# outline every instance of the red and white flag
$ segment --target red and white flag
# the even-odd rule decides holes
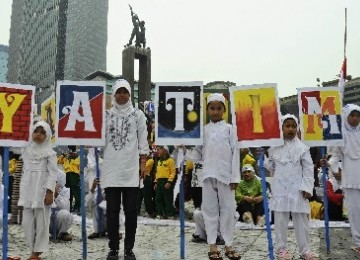
[[[339,81],[338,86],[341,90],[341,91],[345,91],[344,90],[347,74],[347,60],[345,56],[344,59],[341,69],[340,73],[340,77]]]

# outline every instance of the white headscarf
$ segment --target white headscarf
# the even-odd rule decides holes
[[[111,101],[114,109],[111,110],[120,116],[126,116],[132,112],[132,108],[133,108],[130,98],[129,100],[126,104],[122,105],[118,104],[116,101],[114,96],[115,96],[116,91],[120,88],[125,88],[129,93],[131,98],[131,89],[130,85],[127,81],[123,79],[120,79],[116,81],[112,88],[112,92]]]
[[[39,159],[50,156],[55,154],[54,150],[51,147],[51,142],[50,137],[51,139],[52,133],[49,124],[48,124],[44,121],[38,121],[32,128],[31,135],[33,134],[36,129],[36,128],[41,127],[45,130],[46,134],[46,138],[43,143],[39,144],[38,144],[32,140],[32,136],[28,145],[24,150],[22,156],[25,159]]]
[[[285,120],[289,119],[293,119],[295,122],[297,126],[297,130],[299,131],[299,124],[298,120],[296,116],[292,114],[287,114],[282,116],[281,117],[281,125],[283,125]]]
[[[57,180],[57,185],[62,188],[63,187],[65,186],[66,182],[66,175],[63,171],[59,169],[58,171]]]
[[[356,132],[360,131],[360,123],[358,126],[354,127],[350,126],[347,119],[351,112],[354,111],[358,111],[360,114],[360,107],[354,104],[347,104],[347,105],[343,107],[342,112],[343,110],[344,120],[344,124],[347,130],[352,132]]]

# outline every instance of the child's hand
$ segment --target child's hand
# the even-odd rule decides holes
[[[330,164],[329,164],[327,159],[321,159],[320,161],[320,165],[323,166],[330,167]]]
[[[96,188],[100,183],[99,179],[97,178],[95,178],[92,185],[91,191],[93,194]]]
[[[236,190],[236,189],[238,185],[238,183],[230,183],[230,189],[232,190]]]
[[[146,171],[146,159],[145,161],[141,160],[140,163],[140,179],[143,179],[145,177]]]
[[[167,182],[164,186],[164,187],[166,190],[170,189],[171,185],[171,183]]]
[[[52,204],[53,202],[53,192],[51,190],[47,189],[46,192],[44,202],[46,206],[48,206]]]
[[[60,188],[61,187],[57,186],[55,188],[55,194],[54,195],[56,199],[59,194]]]
[[[303,197],[306,199],[308,199],[312,197],[313,196],[309,193],[304,191],[301,193],[303,193]]]

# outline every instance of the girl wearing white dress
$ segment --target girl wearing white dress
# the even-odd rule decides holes
[[[313,162],[310,154],[309,147],[302,143],[297,136],[298,128],[298,121],[296,117],[288,114],[282,117],[282,126],[284,139],[285,143],[280,146],[272,147],[268,150],[269,158],[268,170],[273,173],[272,192],[272,196],[270,200],[270,208],[274,212],[275,224],[274,229],[275,233],[276,249],[277,259],[285,260],[292,259],[292,255],[287,251],[287,232],[289,219],[291,214],[295,232],[298,247],[302,258],[307,260],[315,258],[315,254],[310,251],[309,244],[310,240],[309,233],[309,219],[310,207],[308,199],[312,196],[314,183],[313,172]]]
[[[43,121],[39,121],[33,126],[32,139],[29,144],[22,153],[23,163],[23,172],[20,184],[20,195],[18,205],[23,207],[23,218],[22,225],[24,229],[25,237],[32,253],[29,259],[39,259],[40,254],[48,250],[49,240],[49,231],[51,206],[53,202],[58,170],[56,152],[50,147],[51,130],[49,125]]]

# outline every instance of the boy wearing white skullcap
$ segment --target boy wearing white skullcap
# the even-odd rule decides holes
[[[101,185],[105,189],[107,224],[110,250],[107,259],[118,259],[119,241],[119,215],[121,201],[123,205],[125,214],[125,237],[124,254],[125,258],[129,258],[136,259],[133,250],[135,240],[137,221],[137,212],[136,201],[139,183],[139,173],[144,176],[146,169],[145,165],[147,156],[149,152],[149,147],[147,139],[147,134],[146,119],[144,113],[138,109],[134,108],[130,100],[131,90],[129,83],[124,79],[116,81],[112,89],[112,106],[106,115],[106,142],[104,152],[101,180]]]
[[[208,257],[211,259],[220,258],[220,253],[217,248],[216,242],[217,234],[218,220],[220,223],[220,232],[225,242],[225,255],[231,259],[240,259],[240,254],[232,248],[234,226],[233,226],[236,209],[235,194],[235,190],[240,180],[240,159],[236,133],[232,125],[226,123],[223,119],[223,115],[225,111],[225,97],[221,94],[215,93],[207,96],[207,112],[211,121],[204,127],[204,142],[202,152],[203,167],[202,176],[203,180],[202,191],[202,210],[207,237],[207,241],[210,246]]]
[[[335,147],[332,152],[332,156],[329,161],[332,172],[338,172],[338,163],[341,159],[343,168],[342,175],[342,186],[345,196],[345,204],[348,210],[348,214],[351,230],[353,243],[352,250],[360,255],[360,179],[360,175],[359,171],[360,167],[360,107],[353,104],[348,104],[343,109],[343,118],[344,126],[343,130],[344,146],[340,147]]]
[[[290,214],[291,212],[297,243],[302,259],[313,259],[316,257],[314,253],[310,251],[309,223],[308,216],[310,212],[310,206],[308,200],[312,195],[314,185],[313,164],[310,153],[309,147],[302,143],[297,136],[298,130],[298,119],[293,115],[288,114],[281,117],[284,141],[283,145],[272,147],[268,150],[269,158],[268,170],[273,173],[272,192],[272,196],[270,200],[270,209],[274,211],[275,223],[274,229],[275,233],[276,249],[277,259],[291,259],[291,255],[287,248],[287,231]]]

